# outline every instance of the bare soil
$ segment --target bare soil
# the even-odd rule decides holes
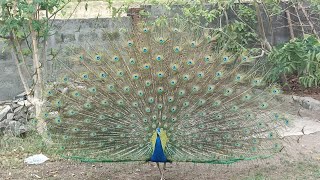
[[[165,180],[230,180],[288,180],[315,180],[320,179],[320,132],[299,136],[290,136],[285,138],[286,142],[285,147],[281,152],[271,158],[260,160],[244,161],[228,165],[200,164],[192,163],[176,163],[168,164],[165,173]],[[28,139],[26,147],[19,139],[13,147],[11,140],[7,141],[8,149],[3,148],[0,143],[0,180],[29,180],[38,179],[61,180],[92,180],[96,179],[109,180],[160,180],[160,174],[155,163],[134,162],[130,163],[87,163],[57,158],[45,153],[51,160],[39,165],[27,165],[23,163],[23,159],[38,152],[43,152],[38,144],[39,139],[35,138]],[[286,93],[307,96],[320,100],[320,88],[304,89],[293,81],[290,90],[286,90]],[[317,119],[319,115],[317,115],[312,119]],[[311,113],[318,114],[316,112]]]
[[[320,101],[320,87],[306,88],[303,87],[299,82],[298,77],[293,77],[295,76],[291,77],[290,77],[288,81],[288,85],[286,86],[284,86],[285,93],[288,94],[293,94],[299,96],[307,96],[311,97]]]
[[[238,179],[255,180],[274,179],[278,180],[289,179],[320,179],[320,131],[318,133],[300,136],[293,136],[286,139],[288,143],[283,151],[275,156],[268,159],[263,160],[245,161],[229,165],[198,164],[192,163],[176,163],[168,164],[164,177],[168,180],[177,180],[181,179],[185,180],[200,179],[198,180],[215,179],[223,180],[226,179]],[[27,165],[22,163],[17,167],[9,167],[0,169],[0,179],[3,180],[11,179],[24,180],[34,179],[71,180],[81,179],[85,180],[98,179],[106,179],[133,180],[137,179],[146,180],[160,180],[160,174],[155,164],[151,163],[86,163],[68,160],[58,160],[54,159],[39,165]]]

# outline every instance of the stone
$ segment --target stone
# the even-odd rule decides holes
[[[26,100],[24,102],[24,106],[28,107],[32,106],[32,103],[30,101]]]
[[[14,112],[15,114],[20,112],[23,108],[25,106],[21,106],[17,107],[15,110],[14,108]]]
[[[19,111],[21,112],[16,113],[14,117],[16,119],[22,118],[26,118],[27,117],[27,113],[23,111]]]
[[[1,121],[6,117],[8,112],[10,112],[11,108],[9,105],[8,105],[4,106],[4,107],[0,112],[0,121]]]
[[[32,112],[28,114],[28,119],[32,119],[35,118],[35,113]]]
[[[30,112],[34,112],[35,108],[34,106],[30,106],[28,109],[29,114]]]
[[[303,108],[314,111],[319,111],[320,109],[320,101],[317,100],[310,97],[305,97],[293,96],[293,100],[299,103]]]
[[[8,113],[6,119],[13,120],[15,114],[13,113]]]
[[[8,127],[10,120],[4,119],[6,120],[1,121],[0,124],[0,134],[3,134],[6,128]]]
[[[27,113],[28,113],[28,109],[25,105],[22,109],[22,112]]]
[[[27,96],[28,95],[24,92],[21,93],[17,95],[16,95],[15,99],[25,99]]]
[[[25,106],[24,101],[18,101],[17,104],[21,106],[24,106],[24,104]]]
[[[17,119],[17,121],[23,124],[27,124],[27,118],[21,117],[19,117],[14,119]]]
[[[15,102],[20,101],[26,100],[27,99],[27,95],[24,91],[23,93],[19,94],[14,98],[15,100]]]
[[[12,121],[12,120],[7,119],[1,122],[0,123],[0,133],[1,135],[6,134],[17,136],[19,136],[24,133],[28,131],[29,130],[27,125],[26,124],[26,119],[25,122],[16,121]]]
[[[12,103],[11,107],[12,105],[12,109],[14,109],[20,107],[19,103],[18,105],[17,102],[13,102],[15,103]]]
[[[289,128],[279,130],[280,135],[284,137],[287,136],[294,136],[312,134],[318,132],[320,132],[320,122],[316,121],[315,120],[308,117],[302,117],[296,116],[294,117],[293,118],[292,123]],[[302,130],[303,128],[303,132]]]
[[[16,121],[10,121],[5,131],[7,131],[4,133],[9,133],[14,135],[17,136],[21,134],[21,132],[19,131],[26,129],[20,122]]]
[[[25,125],[21,125],[18,130],[18,133],[20,133],[16,135],[19,135],[28,131],[27,127]]]

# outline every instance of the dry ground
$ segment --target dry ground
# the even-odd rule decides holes
[[[166,174],[166,180],[190,180],[194,179],[205,180],[209,179],[218,180],[230,179],[239,180],[263,180],[267,179],[284,180],[307,180],[320,179],[320,112],[316,111],[301,110],[293,129],[294,131],[285,138],[285,148],[275,156],[264,160],[244,161],[229,165],[200,164],[188,163],[176,163],[168,164]],[[0,180],[14,179],[21,180],[41,179],[64,180],[76,180],[80,179],[85,180],[97,179],[124,180],[160,180],[160,175],[157,168],[154,163],[86,163],[62,159],[56,156],[53,150],[43,145],[42,139],[38,134],[29,133],[27,137],[23,138],[11,137],[0,137]],[[27,165],[23,162],[24,158],[39,153],[43,153],[51,159],[41,165]],[[304,136],[303,133],[309,133]]]
[[[125,180],[129,179],[138,180],[160,180],[160,175],[154,163],[85,163],[60,159],[54,156],[54,152],[50,152],[50,149],[42,148],[41,139],[36,135],[22,139],[18,138],[8,138],[0,139],[0,180],[15,179],[19,180],[40,179],[73,180],[84,179],[116,179]],[[166,180],[216,179],[218,180],[231,179],[258,180],[271,179],[281,180],[288,179],[297,179],[301,180],[310,179],[320,179],[320,132],[301,136],[292,136],[283,152],[274,157],[264,160],[259,160],[236,163],[232,165],[219,165],[205,164],[183,163],[176,163],[168,164],[166,174]],[[85,7],[85,2],[80,4],[74,13],[71,18],[84,17],[109,17],[110,13],[105,11],[102,1],[90,3],[87,11],[83,10]],[[29,156],[41,152],[48,156],[50,160],[40,165],[27,165],[23,163],[23,159]],[[320,93],[319,89],[306,91],[298,89],[295,94],[308,94],[314,98],[320,100]],[[74,9],[72,2],[65,16],[58,15],[58,18],[65,18],[70,16]]]
[[[274,157],[264,160],[260,160],[241,162],[230,165],[194,164],[195,163],[176,163],[168,164],[166,174],[166,180],[186,179],[241,179],[249,180],[280,179],[299,179],[303,180],[308,179],[320,179],[320,132],[317,133],[301,136],[293,136],[289,137],[287,146],[281,153]],[[27,165],[23,163],[23,159],[29,155],[34,154],[34,149],[39,149],[38,145],[32,141],[37,141],[37,138],[23,140],[26,142],[19,142],[10,146],[15,148],[4,151],[0,151],[0,179],[17,179],[21,180],[38,179],[64,179],[68,180],[85,179],[118,179],[122,180],[132,179],[159,180],[160,178],[157,168],[154,163],[86,163],[60,159],[51,155],[50,150],[40,150],[37,152],[46,151],[44,153],[52,159],[40,165]],[[30,148],[26,145],[31,143],[36,144]]]

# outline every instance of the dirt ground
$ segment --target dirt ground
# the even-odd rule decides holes
[[[320,101],[320,87],[306,88],[302,87],[302,86],[299,82],[298,77],[293,77],[295,76],[288,78],[288,85],[283,87],[284,90],[286,94],[291,94],[301,96],[308,96]]]
[[[185,180],[200,179],[198,180],[215,179],[219,180],[230,179],[261,180],[268,179],[299,179],[303,180],[308,179],[320,179],[320,132],[302,136],[288,137],[286,147],[282,152],[271,158],[263,160],[245,161],[229,165],[198,164],[192,163],[176,163],[168,164],[164,177],[168,180],[177,180],[181,179]],[[156,166],[154,163],[86,163],[67,160],[51,160],[39,165],[27,165],[22,163],[17,167],[4,168],[0,169],[0,180],[12,179],[25,180],[37,179],[72,180],[81,179],[85,180],[98,179],[115,180],[113,179],[126,180],[160,180],[160,175]]]
[[[262,160],[244,161],[229,165],[200,164],[192,163],[176,163],[168,164],[165,173],[165,180],[257,180],[316,180],[320,179],[320,131],[311,134],[298,136],[289,136],[285,138],[285,147],[281,152],[270,158]],[[45,153],[51,160],[39,165],[27,165],[23,163],[23,159],[38,152],[46,152],[41,149],[40,137],[32,137],[27,140],[16,139],[14,145],[9,138],[5,146],[0,147],[0,180],[31,180],[35,179],[56,180],[92,180],[96,179],[107,180],[160,180],[160,174],[155,163],[139,163],[135,162],[129,163],[86,163],[62,159],[57,158]],[[316,99],[320,100],[320,88],[309,90],[297,90],[293,94],[307,93],[307,96],[311,96]],[[316,116],[311,118],[319,122],[319,112],[310,112]],[[320,123],[315,123],[311,126],[316,126]]]

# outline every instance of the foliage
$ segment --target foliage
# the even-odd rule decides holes
[[[311,87],[316,86],[316,87],[320,86],[320,40],[312,36],[306,36],[305,38],[295,39],[281,46],[274,48],[272,52],[269,54],[268,59],[271,64],[274,68],[270,72],[269,80],[273,82],[279,81],[280,77],[286,77],[284,76],[294,75],[298,76],[301,84],[305,87]]]
[[[206,23],[205,26],[208,26],[208,24],[213,22],[217,20],[218,18],[222,17],[224,12],[228,9],[228,4],[224,3],[220,3],[216,2],[209,5],[211,6],[207,6],[201,2],[197,1],[195,1],[185,5],[182,10],[184,15],[190,19],[195,23],[201,24],[201,19],[205,20]]]
[[[283,1],[280,0],[266,0],[262,2],[265,7],[265,9],[270,16],[281,13],[282,12],[282,8],[280,3]]]
[[[58,159],[58,158],[55,151],[54,151],[47,145],[42,136],[35,131],[31,131],[27,133],[28,134],[24,138],[7,135],[0,137],[0,169],[6,168],[10,168],[15,167],[15,168],[22,167],[24,162],[23,162],[26,157],[33,155],[36,153],[41,153],[45,154],[51,158],[49,159]]]
[[[1,14],[0,14],[2,21],[0,21],[0,34],[2,37],[6,37],[13,33],[17,39],[23,39],[27,38],[30,31],[28,21],[31,20],[32,22],[33,29],[37,31],[39,35],[43,37],[48,35],[48,27],[47,25],[49,17],[45,17],[41,18],[39,17],[35,17],[35,14],[40,12],[40,10],[45,10],[49,13],[55,14],[57,10],[61,9],[64,5],[71,0],[36,0],[31,3],[25,0],[15,2],[10,0],[1,0]]]
[[[217,35],[218,44],[222,45],[223,44],[227,47],[229,51],[234,52],[238,51],[240,49],[246,49],[258,42],[258,36],[254,29],[251,27],[255,27],[257,25],[257,21],[255,12],[251,5],[242,5],[240,4],[235,11],[238,18],[232,22],[228,24],[226,24],[223,28],[218,31],[218,37]]]
[[[318,13],[320,10],[320,0],[309,0],[312,7],[312,10]]]

